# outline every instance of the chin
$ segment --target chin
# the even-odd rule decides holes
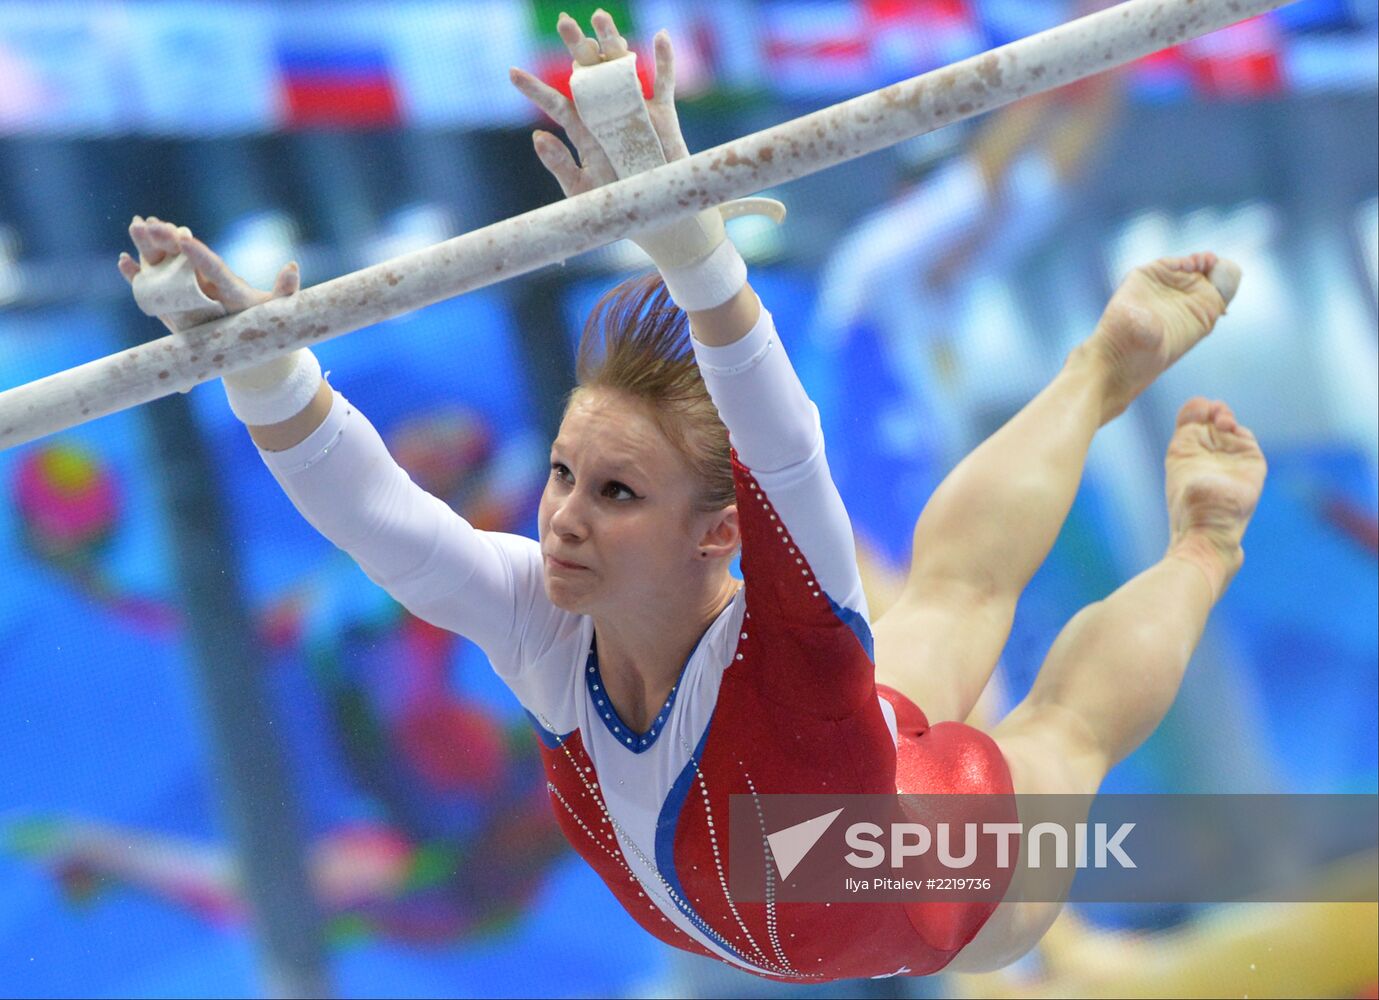
[[[544,580],[544,587],[546,595],[553,605],[560,609],[571,613],[582,614],[591,613],[591,604],[588,593],[582,588],[577,590],[560,581],[554,581],[547,575]]]

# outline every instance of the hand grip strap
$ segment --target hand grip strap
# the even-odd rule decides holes
[[[175,330],[184,330],[227,314],[222,304],[206,296],[198,284],[191,261],[179,252],[154,265],[144,264],[132,283],[134,297],[137,305],[144,314],[161,318]]]
[[[665,153],[648,113],[636,69],[636,52],[592,65],[574,64],[571,80],[571,91],[579,116],[599,143],[620,179],[666,164]],[[662,271],[688,268],[707,259],[726,238],[723,219],[754,213],[766,214],[778,222],[784,218],[784,206],[772,199],[752,198],[705,210],[688,219],[637,234],[635,238]]]

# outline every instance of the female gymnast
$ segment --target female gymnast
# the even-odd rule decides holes
[[[915,529],[913,562],[903,596],[875,626],[874,645],[847,516],[830,476],[818,419],[715,211],[638,236],[662,275],[618,285],[590,316],[539,510],[539,540],[478,530],[410,481],[369,423],[327,382],[309,350],[224,378],[229,398],[271,471],[304,516],[415,615],[477,641],[539,731],[552,803],[567,838],[640,925],[665,942],[780,982],[998,968],[1034,946],[1060,904],[1021,901],[868,905],[864,921],[851,906],[738,902],[728,893],[725,822],[733,793],[1095,792],[1107,770],[1148,736],[1168,709],[1210,610],[1242,562],[1241,538],[1262,486],[1266,465],[1253,436],[1222,403],[1196,398],[1183,405],[1165,463],[1171,537],[1163,560],[1072,619],[1056,640],[1027,698],[987,733],[963,723],[991,674],[1021,591],[1049,550],[1072,502],[1091,437],[1212,328],[1234,291],[1239,270],[1209,254],[1159,261],[1133,271],[1051,384],[950,474],[926,505]],[[298,270],[289,263],[269,293],[252,290],[187,229],[136,216],[130,230],[141,259],[120,258],[126,278],[181,253],[195,267],[202,289],[232,312],[297,290]],[[538,156],[569,196],[614,180],[610,163],[569,100],[517,69],[512,82],[564,127],[580,159],[546,131],[533,136]],[[655,39],[656,84],[648,109],[668,159],[687,155],[674,110],[672,45],[663,31]],[[592,39],[563,14],[557,30],[579,65],[625,57],[627,47],[607,13],[597,13]],[[740,549],[743,583],[728,572]]]

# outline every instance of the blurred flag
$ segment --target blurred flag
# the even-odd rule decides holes
[[[961,60],[988,47],[970,0],[869,0],[865,3],[866,25],[874,77],[871,87],[880,86]]]
[[[1172,48],[1150,54],[1133,64],[1132,78],[1137,95],[1151,99],[1168,100],[1184,96],[1192,91],[1192,81],[1188,65],[1180,49]]]
[[[284,123],[289,128],[334,127],[375,127],[401,124],[400,103],[388,55],[381,43],[349,39],[279,42],[276,53]]]
[[[213,135],[283,128],[395,126],[481,128],[520,126],[536,116],[505,79],[507,67],[518,64],[567,93],[571,60],[553,30],[563,8],[585,23],[602,2],[635,45],[644,91],[650,92],[654,69],[649,46],[655,30],[668,28],[677,46],[677,95],[691,99],[709,92],[762,92],[769,97],[823,102],[848,98],[1064,22],[1077,15],[1085,3],[1062,0],[766,0],[751,5],[732,0],[523,0],[396,0],[386,6],[355,0],[301,0],[279,4],[242,0],[162,0],[136,3],[83,0],[0,0],[0,133]],[[1185,100],[1200,96],[1246,99],[1322,91],[1372,94],[1379,83],[1376,0],[1299,0],[1281,10],[1146,58],[1130,74],[1139,99]]]
[[[865,0],[861,3],[832,0],[825,2],[774,2],[763,7],[763,52],[769,82],[790,96],[850,97],[956,61],[986,48],[985,36],[968,0]]]
[[[1284,89],[1284,36],[1277,22],[1269,17],[1257,17],[1177,46],[1149,55],[1135,63],[1134,79],[1137,91],[1143,96],[1174,98],[1191,93],[1214,98],[1256,98],[1276,95]]]
[[[841,92],[862,93],[872,78],[866,32],[867,20],[859,6],[846,0],[833,2],[769,3],[761,9],[763,31],[761,42],[767,80],[772,89],[786,96],[831,96]]]
[[[1278,94],[1283,88],[1282,58],[1283,36],[1277,21],[1267,17],[1257,17],[1185,43],[1181,48],[1189,64],[1193,81],[1203,95],[1217,97],[1257,97]]]

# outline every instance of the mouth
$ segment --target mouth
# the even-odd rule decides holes
[[[557,569],[569,571],[576,571],[587,570],[588,567],[578,564],[559,559],[548,554],[545,558],[548,566],[553,569]]]

